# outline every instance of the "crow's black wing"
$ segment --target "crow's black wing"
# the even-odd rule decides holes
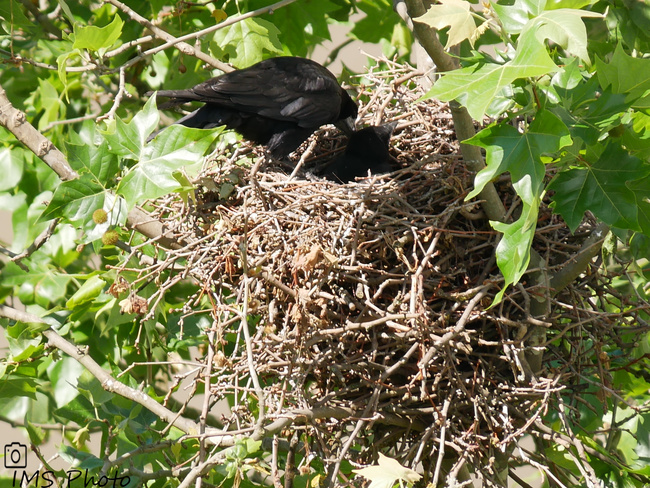
[[[275,120],[293,122],[303,128],[315,128],[338,120],[344,94],[335,77],[324,67],[308,59],[292,57],[280,57],[263,61],[246,69],[235,71],[206,81],[189,90],[184,90],[177,93],[178,97],[209,103],[240,112],[257,114]],[[160,92],[159,96],[166,96],[166,92]]]

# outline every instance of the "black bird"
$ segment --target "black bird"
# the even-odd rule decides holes
[[[161,106],[162,110],[192,101],[205,102],[204,106],[175,122],[193,128],[212,128],[224,125],[239,132],[243,137],[256,143],[266,145],[274,157],[283,158],[293,151],[319,127],[326,124],[334,124],[348,134],[352,134],[357,113],[357,106],[330,71],[316,62],[301,57],[277,57],[262,61],[245,69],[235,71],[210,79],[188,90],[159,90],[156,96],[171,98]]]
[[[390,139],[398,122],[393,122],[379,126],[370,126],[354,133],[350,137],[344,154],[333,160],[326,169],[323,174],[327,179],[343,183],[351,181],[356,177],[367,176],[369,170],[373,175],[393,171],[396,161],[389,153],[388,147]]]

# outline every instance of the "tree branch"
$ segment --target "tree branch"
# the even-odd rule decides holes
[[[435,64],[439,71],[444,72],[453,71],[459,67],[458,63],[455,58],[446,53],[438,38],[436,30],[424,23],[412,20],[424,14],[426,10],[421,0],[394,0],[394,7],[396,11],[413,31],[417,39]],[[450,105],[456,135],[460,145],[463,160],[470,170],[477,172],[484,168],[485,164],[479,147],[461,143],[476,134],[473,121],[466,109],[454,101]],[[506,211],[492,183],[488,183],[479,195],[479,199],[482,200],[482,207],[490,220],[504,221]]]
[[[44,136],[28,122],[25,113],[15,108],[9,100],[3,87],[0,84],[0,125],[5,127],[22,143],[26,146],[52,169],[56,172],[63,181],[67,181],[77,178],[78,174],[71,168],[63,153],[57,149],[51,141]]]
[[[118,0],[104,0],[111,4],[126,14],[133,20],[150,30],[156,37],[168,41],[164,45],[150,50],[124,64],[121,68],[126,68],[134,64],[143,57],[165,49],[168,47],[174,46],[183,53],[195,57],[212,66],[223,71],[232,71],[231,67],[204,53],[200,49],[185,42],[173,36],[136,12],[129,7]]]
[[[583,273],[593,258],[599,253],[603,243],[609,230],[609,226],[601,222],[592,232],[590,236],[585,240],[581,248],[575,255],[571,256],[563,267],[553,275],[550,281],[550,285],[552,296],[554,296],[576,279],[579,275]]]

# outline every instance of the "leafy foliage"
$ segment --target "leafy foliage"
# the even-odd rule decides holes
[[[636,232],[645,232],[637,215],[638,204],[650,195],[630,190],[648,175],[649,163],[637,157],[639,149],[623,143],[622,138],[636,139],[640,136],[630,121],[646,115],[641,111],[647,104],[649,60],[633,57],[625,53],[624,45],[613,37],[609,62],[604,62],[587,32],[587,25],[595,30],[605,22],[598,13],[559,3],[518,0],[511,4],[493,4],[494,15],[482,21],[496,28],[507,50],[492,58],[484,54],[462,59],[460,69],[442,75],[426,96],[458,101],[466,107],[472,117],[480,120],[486,115],[498,119],[466,142],[483,147],[487,152],[487,167],[477,174],[475,189],[467,197],[475,197],[486,184],[506,172],[510,173],[515,191],[522,201],[521,215],[514,224],[493,223],[494,228],[504,235],[497,249],[497,260],[507,285],[518,282],[528,268],[530,244],[535,232],[538,209],[546,192],[552,190],[553,207],[575,231],[587,210],[613,227]],[[468,27],[468,17],[445,11],[450,3],[432,7],[419,21],[438,27],[449,26],[450,44],[470,40],[474,42],[478,29]],[[545,180],[546,166],[551,164],[557,167],[556,177],[550,183]],[[545,41],[551,42],[555,50],[549,50]],[[584,19],[593,19],[593,23],[585,25]]]

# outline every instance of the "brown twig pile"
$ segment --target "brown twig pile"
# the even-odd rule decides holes
[[[587,379],[600,387],[608,382],[606,358],[596,350],[599,344],[621,339],[627,323],[639,318],[621,302],[615,315],[599,312],[595,297],[615,279],[593,273],[558,296],[548,322],[551,367],[535,382],[524,379],[519,361],[530,319],[526,306],[539,290],[516,285],[499,306],[487,309],[500,284],[493,256],[497,238],[476,204],[463,202],[473,180],[459,161],[447,106],[432,100],[419,102],[418,74],[410,67],[387,62],[367,74],[359,91],[363,125],[399,121],[390,149],[403,167],[394,173],[340,185],[310,176],[309,171],[331,156],[345,142],[330,129],[321,130],[294,156],[301,169],[292,177],[266,163],[252,170],[237,163],[238,154],[217,157],[199,180],[195,205],[186,205],[174,196],[157,202],[158,215],[172,226],[184,247],[169,254],[156,270],[164,288],[189,274],[200,284],[200,291],[186,302],[184,314],[196,314],[207,298],[212,324],[208,334],[213,346],[206,359],[213,372],[210,387],[215,401],[234,394],[237,401],[230,418],[231,428],[246,432],[285,419],[279,432],[304,454],[315,451],[328,466],[328,477],[339,480],[342,459],[369,463],[379,450],[424,473],[426,482],[455,478],[468,466],[482,466],[475,475],[498,486],[501,482],[493,461],[511,453],[523,434],[585,448],[568,428],[562,438],[542,422],[549,410],[558,411],[566,425],[576,414],[573,395]],[[572,236],[557,218],[544,210],[535,246],[553,269],[579,248],[581,235]],[[550,472],[536,453],[520,450],[512,458]],[[592,348],[579,347],[579,337],[590,336]],[[515,205],[504,180],[504,198]],[[296,466],[286,465],[285,472],[289,477]],[[594,223],[586,222],[582,231],[587,232]],[[169,271],[182,264],[183,273]]]

